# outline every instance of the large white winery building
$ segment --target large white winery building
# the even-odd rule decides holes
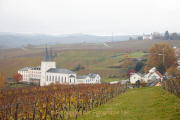
[[[41,62],[41,66],[35,67],[26,67],[22,69],[18,70],[18,74],[19,72],[23,77],[23,81],[28,82],[39,82],[40,84],[40,86],[48,85],[53,82],[54,83],[58,82],[62,84],[63,83],[74,84],[78,84],[82,83],[87,84],[93,84],[100,83],[101,79],[101,78],[98,74],[94,74],[90,73],[89,75],[77,76],[77,73],[74,72],[67,69],[64,69],[56,68],[56,63],[53,58],[52,49],[50,49],[49,55],[46,47],[46,49],[43,61]]]

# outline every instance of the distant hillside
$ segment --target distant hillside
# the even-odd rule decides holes
[[[128,40],[128,41],[112,42],[107,42],[106,44],[110,46],[115,49],[128,50],[147,50],[156,43],[164,43],[162,42],[167,43],[169,43],[170,46],[175,46],[179,47],[180,45],[180,40]]]
[[[0,51],[1,49],[5,49],[10,48],[5,45],[1,44],[0,44]]]
[[[28,44],[35,45],[45,45],[59,44],[76,43],[97,43],[108,42],[112,42],[112,36],[99,36],[83,34],[69,34],[56,36],[45,34],[27,34],[11,33],[1,32],[0,35],[0,44],[3,44],[10,47],[18,47],[27,46]],[[113,36],[113,42],[116,41],[124,41],[129,40],[129,37],[133,37],[133,38],[138,36],[140,35],[125,35],[123,36]]]

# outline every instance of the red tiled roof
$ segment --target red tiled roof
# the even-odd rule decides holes
[[[180,52],[179,49],[176,49],[175,52]]]
[[[155,71],[155,73],[159,75],[160,77],[164,77],[163,76],[159,71]]]

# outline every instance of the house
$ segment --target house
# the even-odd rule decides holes
[[[40,80],[41,76],[41,66],[36,66],[38,67],[26,67],[18,70],[18,74],[19,72],[23,77],[22,82],[30,82],[30,78],[36,80]]]
[[[163,76],[158,70],[157,72],[155,67],[152,68],[148,71],[150,72],[145,75],[144,76],[144,81],[147,83],[152,80],[155,79],[160,79],[162,82],[163,78]]]
[[[172,48],[177,49],[177,47],[175,46],[171,46]]]
[[[142,81],[142,75],[139,73],[131,73],[130,79],[130,83],[134,83],[132,84],[137,83],[135,82],[139,80]]]
[[[85,84],[92,84],[101,83],[100,79],[101,79],[99,75],[98,74],[94,74],[90,73],[89,75],[85,75],[77,76],[77,78],[76,82],[77,80],[76,84],[84,83]]]
[[[175,49],[174,51],[177,57],[178,55],[179,57],[180,52],[179,49]]]
[[[41,66],[33,67],[26,67],[22,69],[18,70],[18,74],[19,72],[23,77],[23,81],[26,82],[31,82],[41,85],[39,86],[51,85],[49,84],[58,82],[62,84],[66,83],[67,84],[78,84],[82,83],[89,84],[93,83],[93,84],[97,83],[101,83],[101,77],[97,74],[92,74],[92,73],[86,76],[77,76],[77,73],[74,72],[70,70],[66,69],[56,68],[56,63],[53,58],[52,49],[50,49],[50,53],[48,55],[48,51],[46,47],[44,58],[42,62],[41,61]]]
[[[153,38],[152,32],[151,34],[145,34],[147,35],[143,34],[143,40],[152,40]]]
[[[160,79],[162,82],[163,78],[163,75],[158,71],[156,71],[150,76],[150,80],[151,78]]]

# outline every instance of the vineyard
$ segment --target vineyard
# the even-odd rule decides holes
[[[103,104],[110,100],[114,100],[112,98],[126,91],[126,87],[125,85],[117,84],[80,84],[78,85],[54,85],[42,87],[37,86],[35,87],[20,88],[10,89],[2,89],[0,92],[0,119],[15,119],[13,120],[22,119],[20,120],[29,119],[34,119],[32,120],[38,119],[42,120],[43,119],[63,120],[66,119],[74,119],[81,115],[85,114],[87,111],[91,110],[95,107],[101,106]]]
[[[174,94],[178,97],[180,98],[180,78],[177,78],[175,79],[166,80],[162,82],[161,83],[162,88]]]

